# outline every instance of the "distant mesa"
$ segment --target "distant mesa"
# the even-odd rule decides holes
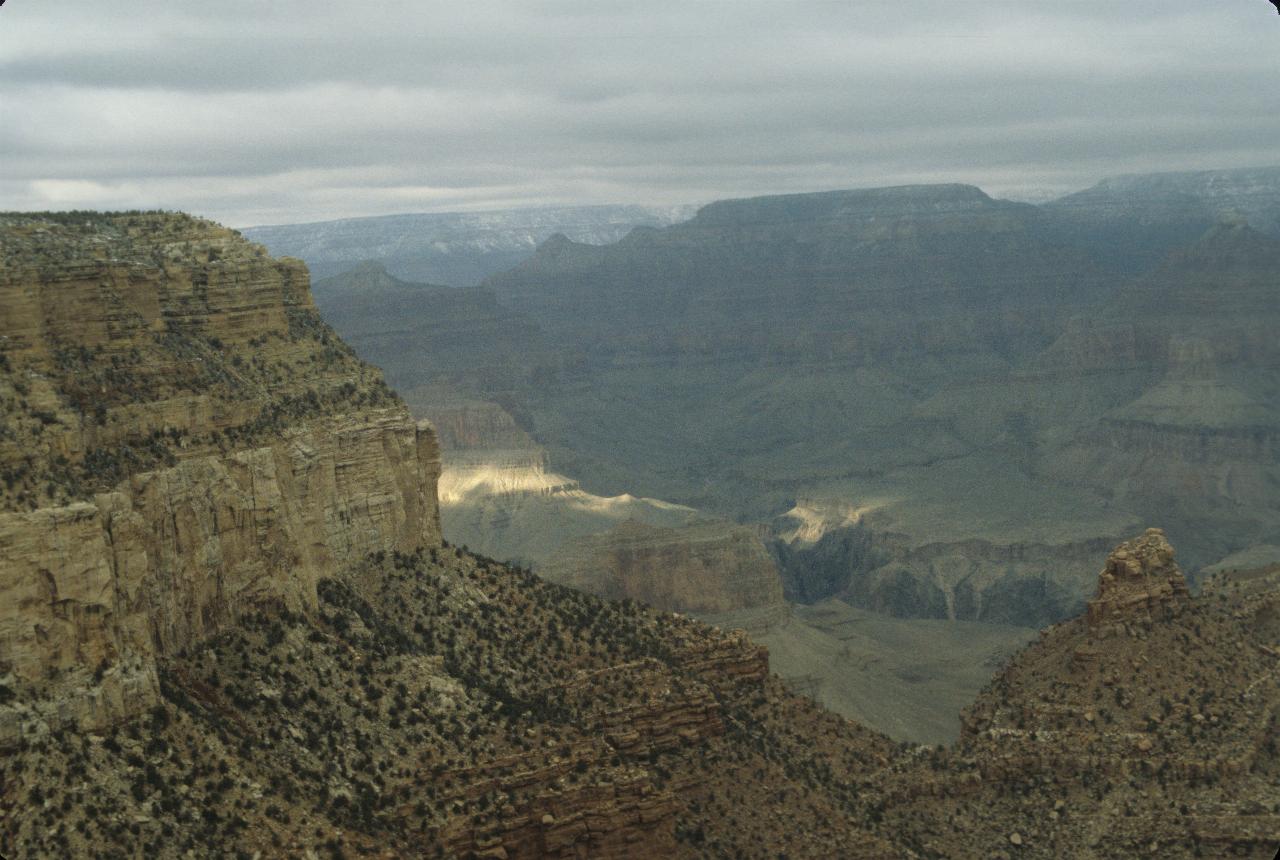
[[[1033,209],[1028,205],[995,200],[977,187],[963,184],[929,184],[768,196],[718,201],[701,207],[690,226],[742,226],[754,223],[797,223],[837,219],[873,219],[879,217],[935,216],[986,209],[1013,208]]]

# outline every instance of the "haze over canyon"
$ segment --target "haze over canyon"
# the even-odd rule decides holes
[[[1039,206],[1000,201],[967,186],[919,186],[728,201],[705,206],[690,220],[657,230],[643,223],[620,241],[585,243],[554,235],[518,266],[467,289],[430,288],[395,277],[420,263],[385,256],[317,285],[319,307],[360,353],[381,366],[418,412],[445,428],[445,520],[459,540],[493,555],[530,561],[544,575],[592,588],[579,569],[636,569],[641,585],[595,584],[598,594],[623,594],[706,615],[729,610],[773,649],[786,674],[819,686],[819,698],[853,716],[920,739],[949,738],[955,709],[986,677],[972,668],[998,659],[1036,628],[1079,611],[1092,588],[1097,554],[1145,522],[1164,523],[1194,570],[1280,560],[1275,272],[1280,258],[1280,169],[1125,176]],[[728,568],[764,570],[762,553],[746,563],[743,524],[760,535],[800,616],[781,610],[776,594],[739,581],[676,597],[654,592],[645,554],[679,570],[705,570],[711,532]],[[962,637],[989,650],[949,662],[933,655],[957,653],[949,637],[905,624],[908,647],[877,648],[879,616],[991,623]],[[890,667],[876,688],[902,688],[899,717],[860,710],[849,684],[867,664]],[[320,255],[353,227],[343,222],[263,231],[279,250],[294,251],[300,236]],[[369,218],[360,230],[387,230],[393,222]],[[704,559],[675,558],[696,545]],[[723,574],[676,577],[713,583]]]
[[[1234,857],[1273,860],[1280,845],[1280,93],[1280,24],[1270,3],[746,0],[694,3],[278,0],[269,4],[0,2],[0,860],[266,858],[1029,860]]]

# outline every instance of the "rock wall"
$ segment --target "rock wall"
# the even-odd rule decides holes
[[[0,743],[13,740],[28,717],[96,726],[148,707],[156,694],[156,662],[204,640],[256,606],[269,602],[299,613],[315,608],[317,582],[370,553],[441,544],[436,488],[441,466],[434,431],[385,390],[377,371],[358,361],[313,314],[305,269],[295,261],[274,261],[231,231],[181,216],[94,216],[83,224],[13,217],[0,220],[0,306],[0,399],[6,406],[0,438],[0,684],[19,689],[18,703],[0,708]]]
[[[541,450],[530,436],[518,426],[511,414],[496,403],[476,400],[446,400],[439,391],[428,388],[420,404],[412,396],[418,392],[411,392],[406,397],[411,406],[418,405],[428,416],[436,429],[442,448],[448,452],[451,460],[473,451],[487,452],[496,451],[524,451],[541,455]]]
[[[782,532],[772,547],[790,595],[801,602],[809,603],[836,596],[851,604],[896,617],[916,617],[1014,624],[1048,624],[1083,608],[1096,576],[1096,558],[1116,542],[1115,536],[1104,536],[1052,543],[1039,541],[999,542],[981,539],[920,542],[903,533],[857,521],[825,530]],[[804,540],[803,534],[817,535],[815,540]]]
[[[782,586],[777,567],[758,535],[751,529],[701,515],[695,509],[627,494],[603,498],[584,491],[576,480],[548,469],[546,452],[496,403],[476,401],[420,400],[421,391],[410,393],[409,401],[439,429],[444,467],[439,487],[443,523],[450,540],[495,558],[524,562],[550,580],[613,599],[632,598],[657,607],[681,612],[712,613],[782,605]]]
[[[782,584],[775,564],[753,529],[721,522],[701,522],[673,528],[655,527],[629,520],[608,531],[579,541],[551,560],[543,570],[547,578],[613,599],[631,598],[661,608],[698,613],[730,612],[741,609],[783,604]]]

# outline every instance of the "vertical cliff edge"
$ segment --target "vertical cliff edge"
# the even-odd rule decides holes
[[[157,696],[156,660],[206,639],[249,610],[270,603],[301,613],[315,608],[317,582],[374,551],[411,551],[441,544],[436,494],[440,458],[431,425],[415,422],[375,369],[360,362],[320,319],[313,306],[305,267],[297,260],[277,260],[233,231],[181,214],[0,215],[0,513],[0,682],[12,693],[0,702],[0,746],[16,742],[27,720],[95,727],[151,707]]]

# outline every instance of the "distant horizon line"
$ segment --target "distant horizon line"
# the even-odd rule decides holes
[[[1108,174],[1088,185],[1063,192],[1051,192],[1034,200],[1022,195],[997,196],[976,183],[959,181],[911,182],[876,185],[857,185],[796,192],[773,192],[717,197],[699,202],[660,204],[631,202],[589,203],[550,203],[521,205],[502,208],[470,209],[451,209],[431,211],[411,211],[373,215],[359,215],[304,221],[246,225],[232,228],[242,231],[284,227],[315,226],[358,221],[368,221],[401,218],[458,216],[579,209],[613,209],[634,208],[654,210],[691,208],[697,210],[714,203],[739,200],[754,200],[778,197],[795,197],[851,191],[869,191],[899,188],[961,186],[976,188],[994,200],[1042,205],[1114,181],[1143,177],[1178,176],[1241,173],[1257,171],[1280,171],[1280,161],[1269,164],[1246,167],[1201,168]]]
[[[1202,168],[1119,173],[1106,175],[1090,184],[1064,191],[1050,191],[1046,187],[1043,194],[994,194],[976,183],[960,181],[906,182],[846,186],[798,191],[785,191],[717,197],[680,203],[605,202],[601,203],[579,203],[569,202],[535,203],[503,207],[406,211],[369,215],[356,215],[301,221],[285,221],[237,225],[187,209],[158,206],[153,208],[91,209],[40,209],[0,211],[0,216],[54,214],[81,212],[106,215],[139,212],[158,212],[181,213],[213,222],[241,232],[279,228],[328,225],[351,222],[387,220],[402,218],[480,216],[504,213],[527,213],[572,210],[637,209],[658,212],[664,210],[690,210],[692,218],[700,209],[715,203],[788,197],[801,197],[845,192],[956,186],[975,188],[993,200],[1041,206],[1115,181],[1143,178],[1280,171],[1280,162],[1246,167]]]

